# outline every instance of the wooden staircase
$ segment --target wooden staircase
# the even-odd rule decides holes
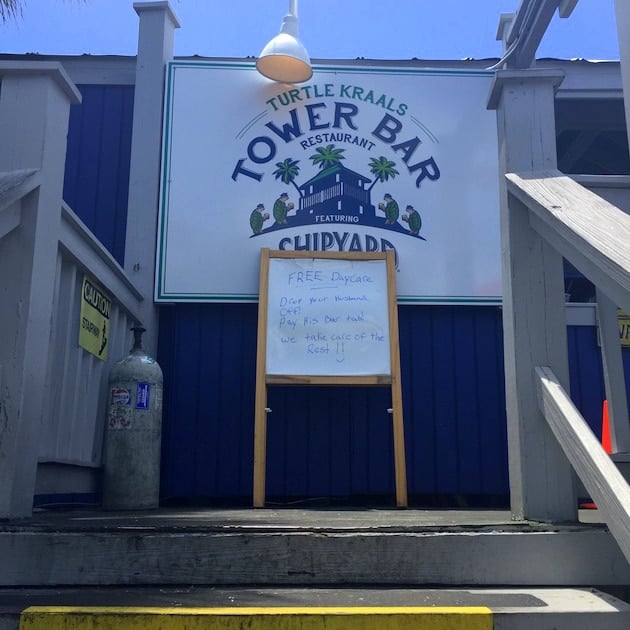
[[[59,605],[75,607],[67,612],[77,624],[87,615],[117,615],[111,606],[131,606],[139,617],[140,627],[158,627],[147,606],[162,610],[189,608],[205,610],[202,623],[214,623],[207,609],[238,607],[274,608],[276,614],[262,620],[274,627],[301,627],[295,617],[281,617],[278,608],[307,609],[326,608],[326,615],[341,615],[340,609],[370,606],[394,610],[398,616],[387,625],[410,623],[408,608],[460,607],[453,624],[459,623],[463,609],[487,608],[493,628],[626,628],[630,622],[630,605],[593,588],[624,594],[630,582],[630,568],[606,526],[596,522],[597,511],[581,512],[582,522],[564,525],[512,521],[509,511],[418,510],[180,509],[162,509],[150,512],[42,511],[29,520],[0,522],[0,630],[16,629],[20,612],[29,606],[45,606],[32,612],[28,628],[76,627],[50,625]],[[371,627],[365,615],[342,627]],[[413,627],[476,628],[466,625],[419,625]],[[126,627],[131,617],[116,618],[113,627]],[[488,620],[476,610],[473,623]],[[435,614],[428,621],[438,624]],[[525,622],[533,614],[537,621]]]

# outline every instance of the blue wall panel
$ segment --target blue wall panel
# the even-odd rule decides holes
[[[82,95],[82,104],[71,106],[69,124],[68,143],[63,196],[66,202],[117,260],[122,265],[124,258],[132,121],[134,90],[133,86],[78,85]]]
[[[404,414],[407,455],[408,488],[412,504],[421,504],[456,496],[479,504],[505,502],[508,492],[508,480],[501,313],[496,307],[448,307],[399,306],[399,315]],[[165,499],[235,499],[249,504],[252,491],[253,433],[257,305],[218,304],[162,306],[159,359],[165,374],[162,492]],[[376,497],[394,501],[393,454],[389,388],[270,387],[267,456],[267,496],[270,502],[286,502],[295,499],[346,502]],[[601,360],[594,327],[569,327],[568,336],[572,397],[596,434],[600,436],[603,393]]]
[[[409,496],[462,495],[506,496],[508,492],[500,311],[492,307],[436,307],[400,306],[399,313]],[[251,500],[257,305],[178,305],[161,308],[159,360],[166,375],[162,488],[164,498],[202,498]],[[390,388],[269,387],[267,494],[270,501],[297,498],[343,500],[369,496],[394,497],[392,430]]]

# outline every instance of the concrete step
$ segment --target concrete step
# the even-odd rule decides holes
[[[249,586],[398,585],[458,587],[463,584],[479,587],[500,586],[630,586],[630,566],[605,526],[595,523],[580,523],[561,526],[536,523],[513,523],[508,511],[416,510],[231,510],[203,509],[186,511],[162,509],[154,512],[112,513],[100,511],[41,513],[23,521],[0,523],[0,586],[87,586],[208,584]]]
[[[193,630],[210,628],[266,630],[315,630],[321,628],[328,630],[378,630],[387,629],[442,630],[626,630],[630,627],[630,605],[596,590],[567,588],[491,589],[284,588],[250,589],[188,586],[152,588],[143,587],[113,588],[0,589],[0,630],[18,630],[20,619],[28,630],[71,630],[75,628],[128,628],[169,630],[184,627]]]

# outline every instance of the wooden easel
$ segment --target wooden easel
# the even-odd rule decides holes
[[[399,336],[395,284],[395,259],[393,250],[381,253],[342,252],[274,251],[267,249],[261,249],[256,378],[253,486],[253,507],[263,508],[265,504],[267,409],[267,385],[295,385],[390,386],[392,395],[392,413],[396,498],[397,507],[406,508],[408,503],[407,490],[400,364]],[[352,261],[360,265],[362,261],[385,261],[386,269],[385,280],[386,286],[377,286],[372,295],[373,301],[386,300],[386,304],[378,304],[379,312],[386,311],[389,340],[389,368],[386,373],[364,374],[333,373],[329,374],[314,373],[284,374],[282,369],[268,373],[268,337],[270,322],[269,311],[276,306],[269,303],[270,285],[270,259],[300,259],[313,261],[314,266],[320,260]]]

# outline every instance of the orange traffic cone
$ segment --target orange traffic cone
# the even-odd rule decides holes
[[[607,400],[603,400],[602,425],[602,430],[601,443],[603,448],[608,454],[612,454],[612,447],[610,429]],[[596,503],[590,502],[585,502],[578,505],[582,509],[597,509]]]
[[[609,420],[608,411],[608,405],[607,400],[603,400],[603,405],[602,435],[601,441],[602,445],[607,454],[612,454],[612,445],[611,440]]]

